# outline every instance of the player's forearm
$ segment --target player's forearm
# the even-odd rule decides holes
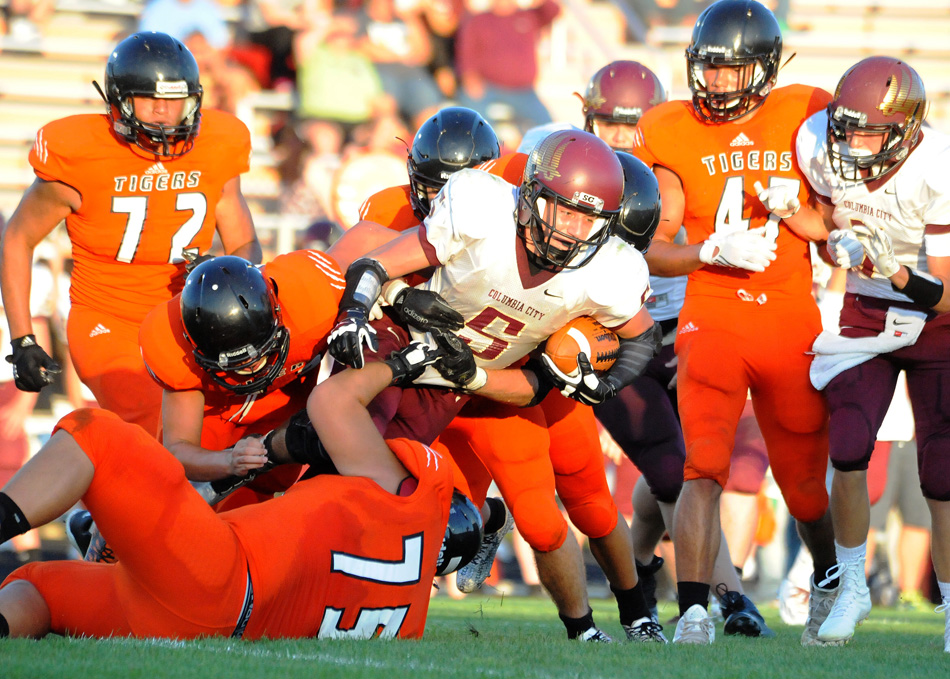
[[[472,394],[496,401],[522,407],[528,405],[534,398],[540,385],[533,371],[518,369],[505,369],[501,370],[486,370],[487,380],[485,385]]]
[[[802,207],[793,215],[782,220],[790,230],[801,238],[808,241],[817,242],[826,241],[829,233],[822,215],[817,211],[809,207]]]
[[[197,445],[182,441],[166,444],[166,448],[180,461],[185,470],[186,477],[192,481],[212,481],[222,479],[231,475],[230,464],[230,455],[225,451],[216,451],[205,449]]]
[[[0,254],[0,289],[2,293],[3,307],[9,327],[11,339],[33,334],[32,317],[30,306],[30,293],[32,281],[32,268],[33,248],[20,238],[6,234],[3,239]]]
[[[645,256],[649,268],[650,274],[667,277],[674,277],[688,274],[700,268],[703,264],[699,256],[702,244],[690,245],[681,245],[661,240],[655,239],[651,242],[649,250]]]
[[[255,264],[261,264],[263,256],[262,247],[257,237],[234,249],[235,250],[226,254],[237,256],[247,260]]]

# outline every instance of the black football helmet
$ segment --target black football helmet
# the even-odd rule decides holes
[[[467,496],[455,489],[453,495],[448,522],[437,562],[436,575],[440,576],[449,574],[468,564],[474,557],[480,548],[483,536],[483,525],[482,518],[478,509]]]
[[[623,199],[618,217],[614,226],[614,234],[633,246],[642,253],[646,253],[660,220],[661,200],[658,182],[652,170],[636,157],[626,152],[618,151],[616,153],[623,169],[624,179]]]
[[[138,146],[147,152],[166,157],[178,157],[190,151],[198,133],[201,115],[202,88],[200,84],[198,66],[191,52],[178,40],[164,33],[154,32],[139,32],[128,37],[117,45],[108,59],[105,72],[105,93],[94,83],[108,105],[108,113],[116,134],[127,142]],[[136,117],[132,96],[186,100],[184,115],[179,124],[170,126],[144,123]]]
[[[772,12],[756,0],[717,0],[700,14],[694,27],[690,44],[686,50],[688,83],[691,91],[694,109],[702,119],[716,123],[734,120],[746,115],[760,106],[775,85],[782,55],[782,38],[779,26]],[[704,69],[717,66],[728,67],[741,67],[738,89],[725,92],[711,92],[707,86]]]
[[[185,337],[194,348],[193,354],[199,366],[209,373],[214,382],[237,394],[250,394],[262,391],[282,374],[289,349],[289,332],[282,323],[281,312],[273,281],[247,260],[234,256],[220,256],[197,265],[188,276],[180,297],[180,306]]]
[[[462,107],[449,107],[441,110],[422,124],[414,137],[407,163],[410,186],[410,197],[415,216],[421,220],[428,215],[431,205],[425,188],[440,189],[454,172],[500,157],[500,145],[494,130],[482,116],[473,110]]]
[[[827,139],[830,164],[837,175],[849,181],[868,182],[882,177],[895,169],[919,141],[921,125],[927,113],[927,102],[923,83],[916,71],[903,61],[892,57],[877,56],[867,58],[852,66],[843,76],[837,86],[834,98],[828,107]],[[881,134],[883,148],[877,153],[860,152],[849,145],[849,136],[855,133]]]
[[[623,188],[623,172],[614,150],[595,135],[583,131],[564,130],[552,133],[535,146],[528,158],[518,196],[518,235],[527,245],[530,241],[533,247],[527,249],[539,267],[554,270],[579,268],[585,265],[609,237],[619,211]],[[549,223],[544,216],[549,203],[554,208],[551,214],[556,214],[557,208],[564,206],[594,216],[596,220],[586,238],[580,238],[558,229],[555,215]]]

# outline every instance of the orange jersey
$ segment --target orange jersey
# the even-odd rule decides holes
[[[409,184],[381,190],[364,201],[360,209],[360,219],[371,221],[397,231],[403,231],[420,224],[421,220],[416,217],[411,206],[411,190]],[[511,184],[516,185],[521,183],[524,170],[528,158],[527,154],[514,152],[480,164],[475,168],[503,178]]]
[[[685,198],[684,223],[690,244],[703,242],[714,232],[726,233],[769,225],[766,233],[777,240],[776,259],[761,273],[709,265],[689,274],[689,293],[735,298],[738,288],[759,294],[765,292],[769,298],[811,294],[812,275],[808,244],[774,219],[769,222],[769,213],[757,197],[754,185],[758,180],[764,186],[782,184],[795,187],[801,204],[807,204],[812,189],[799,168],[794,150],[797,132],[803,121],[827,105],[832,96],[821,89],[798,85],[775,89],[751,119],[723,124],[711,124],[698,120],[689,101],[667,102],[647,111],[639,121],[633,153],[649,166],[661,165],[677,174],[682,182]]]
[[[334,261],[323,253],[312,250],[301,250],[277,257],[263,267],[263,273],[273,279],[276,285],[283,323],[289,331],[290,341],[284,372],[263,392],[246,396],[236,394],[213,381],[208,373],[195,362],[192,346],[184,336],[178,296],[154,309],[142,324],[139,337],[143,358],[156,381],[169,391],[201,390],[205,396],[205,422],[216,420],[243,427],[246,433],[263,433],[306,406],[307,397],[315,384],[319,357],[326,347],[326,338],[334,325],[345,282]],[[214,427],[205,426],[202,435],[202,447],[219,450],[237,441],[215,441]]]
[[[201,253],[211,248],[215,230],[215,209],[225,183],[249,169],[250,137],[247,127],[234,116],[220,111],[204,110],[200,132],[191,151],[178,158],[158,158],[116,139],[106,115],[77,115],[53,121],[39,130],[28,159],[39,179],[62,182],[80,192],[82,205],[65,219],[75,262],[70,293],[71,304],[109,310],[113,315],[139,323],[152,308],[179,292],[185,280],[181,249],[197,247]]]

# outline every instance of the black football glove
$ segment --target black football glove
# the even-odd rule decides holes
[[[478,371],[473,354],[469,345],[454,333],[435,330],[432,334],[443,354],[441,360],[435,364],[435,368],[444,379],[465,388],[469,388],[472,383],[477,381]]]
[[[214,255],[209,254],[199,255],[197,248],[190,248],[182,251],[182,257],[185,262],[185,270],[186,274],[190,273],[196,267],[206,261],[214,259]]]
[[[397,294],[392,304],[392,308],[403,323],[425,332],[436,330],[456,331],[462,328],[464,324],[464,319],[461,314],[454,309],[436,292],[408,287],[405,287]]]
[[[541,360],[547,372],[547,376],[561,392],[565,396],[587,405],[593,405],[601,403],[615,396],[618,387],[611,378],[609,373],[602,378],[595,373],[585,352],[580,352],[577,356],[578,371],[574,374],[568,375],[557,368],[547,354],[541,354]]]
[[[61,366],[50,357],[36,342],[35,335],[29,334],[11,341],[12,355],[6,357],[7,362],[13,364],[14,381],[17,388],[22,391],[33,392],[39,392],[44,387],[52,383],[55,375],[61,373]]]
[[[378,342],[375,331],[371,326],[366,309],[359,307],[342,310],[338,316],[336,325],[328,337],[328,351],[337,362],[347,366],[359,369],[364,368],[363,344],[374,353],[378,350]]]
[[[407,386],[422,374],[429,365],[437,364],[444,355],[443,351],[439,346],[434,347],[423,342],[413,341],[406,347],[392,353],[385,362],[392,369],[393,375],[391,386]]]

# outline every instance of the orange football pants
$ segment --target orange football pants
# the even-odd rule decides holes
[[[2,584],[21,579],[29,581],[38,589],[51,611],[52,631],[58,634],[111,635],[149,637],[229,636],[234,630],[243,606],[247,580],[247,559],[232,528],[207,505],[185,479],[183,467],[163,446],[139,427],[123,426],[111,412],[83,409],[70,415],[80,421],[73,435],[95,467],[95,476],[82,499],[120,562],[113,565],[76,561],[33,562],[16,570]]]
[[[116,413],[125,421],[138,424],[155,437],[159,435],[161,420],[162,389],[149,374],[142,358],[139,342],[139,323],[124,320],[87,307],[76,305],[71,308],[67,323],[67,337],[70,354],[80,379],[93,393],[100,407]]]
[[[818,310],[811,298],[799,301],[770,300],[763,304],[733,299],[689,295],[681,313],[675,347],[678,360],[677,376],[679,409],[686,449],[685,480],[713,479],[722,486],[727,482],[738,423],[749,392],[765,444],[773,474],[793,517],[807,523],[819,519],[829,505],[825,482],[828,454],[828,411],[823,395],[812,386],[808,377],[811,358],[807,353],[821,328]]]

